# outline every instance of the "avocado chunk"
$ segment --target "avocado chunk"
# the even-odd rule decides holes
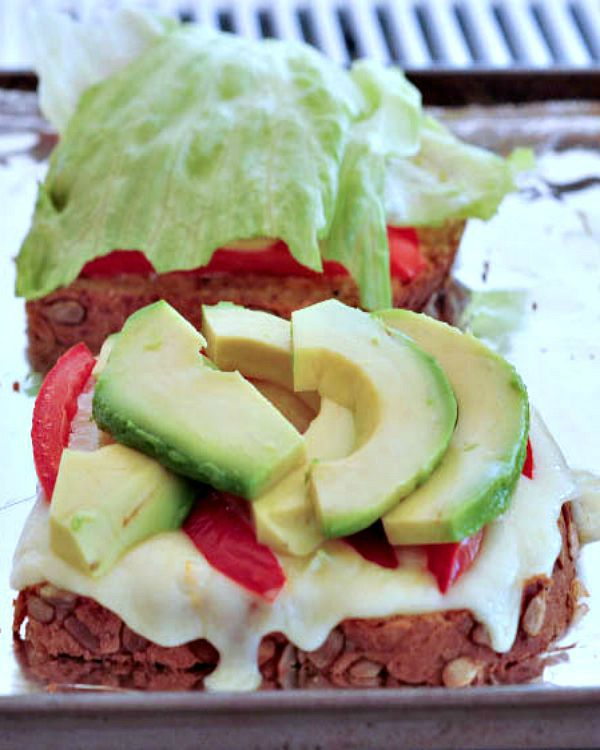
[[[301,556],[310,554],[325,541],[312,501],[306,479],[312,460],[334,460],[348,456],[354,447],[355,435],[353,416],[349,410],[323,397],[319,414],[311,423],[305,435],[307,463],[291,473],[251,505],[258,539],[279,553]]]
[[[305,459],[304,440],[298,432],[257,389],[237,372],[221,372],[199,352],[206,342],[200,333],[166,302],[160,301],[133,313],[116,339],[96,386],[93,403],[93,415],[100,428],[110,432],[117,441],[146,453],[176,472],[249,499],[257,497]]]
[[[353,412],[356,431],[355,450],[345,459],[319,461],[312,465],[309,478],[310,487],[324,534],[328,537],[348,535],[368,526],[397,504],[431,473],[442,457],[450,441],[456,420],[456,401],[447,379],[437,362],[406,336],[388,333],[382,323],[363,312],[346,306],[333,299],[292,313],[292,330],[295,390],[317,390],[322,397],[329,398]]]
[[[273,383],[293,392],[293,377],[290,322],[266,312],[248,309],[228,302],[222,302],[213,306],[203,305],[202,310],[202,332],[207,342],[206,354],[220,369],[226,371],[238,371],[247,378]],[[319,398],[317,393],[297,393],[297,398],[303,399],[315,414],[319,408]]]
[[[388,326],[409,336],[421,347],[437,359],[445,370],[458,401],[458,421],[448,449],[440,464],[426,482],[382,518],[386,534],[391,544],[416,544],[458,541],[473,534],[504,511],[509,503],[523,465],[529,428],[529,409],[526,389],[514,368],[474,337],[426,316],[403,310],[388,310],[375,315]]]
[[[284,417],[293,424],[296,429],[302,434],[306,432],[308,427],[315,417],[315,411],[304,401],[293,392],[276,383],[262,380],[250,379],[250,381],[265,398],[267,398]]]
[[[87,452],[64,449],[50,511],[50,540],[53,551],[71,565],[91,576],[101,576],[131,547],[149,537],[161,532],[179,528],[190,510],[195,496],[192,484],[168,471],[157,462],[138,452],[119,444],[113,444]]]

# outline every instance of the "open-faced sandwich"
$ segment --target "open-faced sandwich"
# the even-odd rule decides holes
[[[394,306],[420,310],[445,284],[467,217],[489,218],[512,187],[514,162],[463,143],[422,110],[420,93],[398,71],[363,59],[344,71],[309,46],[272,40],[253,42],[193,25],[180,26],[128,13],[115,15],[110,32],[99,34],[63,17],[59,32],[45,19],[43,39],[49,40],[40,62],[42,106],[61,132],[46,179],[40,187],[33,222],[18,257],[17,293],[27,299],[30,360],[36,369],[46,372],[64,350],[83,340],[95,354],[106,337],[121,328],[132,311],[163,298],[199,327],[201,305],[226,300],[289,318],[292,311],[331,297],[370,311]],[[57,64],[56,51],[61,50],[62,64]]]
[[[35,405],[32,436],[41,494],[18,544],[11,581],[17,591],[14,632],[32,672],[49,681],[154,688],[254,689],[260,687],[390,687],[406,685],[460,686],[524,681],[539,673],[546,648],[569,626],[579,592],[575,569],[578,539],[569,504],[576,490],[560,451],[528,403],[525,387],[513,367],[475,338],[419,313],[390,309],[372,315],[330,299],[293,313],[290,321],[227,303],[203,308],[201,334],[164,300],[133,313],[119,333],[107,339],[97,360],[82,343],[65,353],[46,377]]]

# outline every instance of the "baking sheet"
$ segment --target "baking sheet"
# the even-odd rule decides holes
[[[15,299],[13,260],[30,221],[37,185],[46,170],[46,158],[53,141],[36,111],[34,94],[0,91],[0,749],[27,727],[31,743],[36,732],[52,726],[57,747],[61,733],[113,716],[115,730],[137,726],[136,739],[129,737],[127,747],[157,747],[162,727],[172,726],[177,715],[182,733],[180,747],[186,747],[184,733],[203,723],[205,743],[219,727],[219,747],[293,747],[336,740],[340,747],[451,746],[460,737],[460,747],[589,747],[600,743],[600,542],[583,548],[579,571],[590,593],[589,610],[558,646],[541,682],[518,688],[479,688],[461,693],[437,690],[376,691],[368,694],[333,692],[316,697],[312,692],[237,696],[89,694],[89,690],[49,697],[44,686],[28,681],[11,648],[10,561],[22,524],[32,505],[36,482],[28,439],[36,380],[25,359],[25,318],[23,301]],[[440,114],[469,139],[506,150],[517,140],[535,145],[539,153],[536,173],[524,179],[520,194],[509,197],[491,223],[470,222],[455,271],[454,308],[517,365],[530,391],[531,400],[554,433],[573,469],[600,476],[600,106],[586,103],[537,108],[469,108]],[[157,725],[143,745],[138,723],[131,725],[132,717],[143,714],[145,727]],[[91,734],[81,747],[101,747],[110,745],[107,735]],[[474,289],[473,303],[464,316],[464,288]],[[542,730],[534,717],[545,712],[548,721]],[[297,708],[305,713],[299,725],[294,717]],[[506,727],[505,713],[513,718],[510,730]],[[397,730],[413,733],[399,740]]]

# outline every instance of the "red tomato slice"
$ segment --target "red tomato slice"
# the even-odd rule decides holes
[[[459,542],[453,543],[426,546],[428,562],[428,568],[435,576],[440,590],[443,594],[465,572],[470,568],[479,551],[483,537],[483,528],[475,535]],[[530,440],[528,440],[526,458],[522,471],[523,475],[531,479],[533,478],[533,455]]]
[[[436,578],[440,591],[444,593],[470,568],[480,549],[484,531],[482,528],[478,533],[459,542],[442,544],[422,545],[426,551],[428,568]],[[395,568],[399,565],[394,548],[387,540],[382,526],[379,522],[366,529],[343,540],[351,546],[365,559],[386,568]],[[524,476],[532,480],[534,466],[532,449],[530,440],[528,440],[526,458],[522,472]]]
[[[285,583],[285,575],[277,559],[269,547],[258,542],[253,528],[245,513],[239,507],[237,500],[216,492],[212,492],[199,500],[184,524],[183,529],[210,565],[241,586],[269,601],[273,601]]]
[[[435,577],[440,591],[443,595],[471,566],[479,551],[483,537],[484,530],[482,528],[477,534],[455,543],[425,545],[428,569]]]
[[[533,479],[534,467],[534,462],[532,448],[530,440],[528,439],[526,452],[526,456],[522,471],[522,474],[529,479]]]
[[[420,251],[417,232],[412,228],[388,227],[388,241],[390,253],[390,271],[392,278],[396,277],[403,282],[410,282],[428,265]]]
[[[395,549],[388,541],[384,531],[382,523],[379,521],[369,527],[343,539],[351,547],[366,560],[385,568],[394,569],[398,567],[398,560]]]
[[[200,268],[173,273],[191,273],[197,275],[206,275],[216,273],[241,273],[248,272],[281,276],[296,276],[313,277],[319,275],[301,264],[292,256],[286,244],[281,241],[277,241],[264,250],[216,250],[208,264]],[[414,229],[388,227],[388,234],[390,250],[390,274],[405,282],[412,280],[427,265],[420,252],[417,233]],[[110,277],[133,273],[147,276],[154,273],[154,268],[142,252],[138,251],[117,250],[95,259],[85,264],[80,275],[87,278]],[[329,277],[349,275],[347,269],[341,263],[325,260],[323,264],[323,274]]]
[[[110,278],[123,274],[137,274],[148,276],[154,272],[153,266],[143,253],[139,251],[116,250],[103,256],[94,259],[85,264],[79,276],[94,278],[95,277],[106,277]]]
[[[300,263],[292,256],[286,244],[282,242],[276,242],[269,249],[249,251],[217,249],[207,265],[192,272],[201,275],[205,275],[213,273],[254,273],[271,274],[279,276],[289,276],[287,275],[310,277],[318,274]],[[323,261],[323,273],[330,276],[338,274],[348,275],[347,271],[341,264],[329,261]]]
[[[85,386],[95,363],[95,359],[85,344],[79,343],[63,354],[45,377],[36,400],[34,408],[31,434],[32,438],[34,461],[38,478],[48,501],[50,501],[58,472],[62,452],[68,443],[71,423],[77,409],[77,399]]]

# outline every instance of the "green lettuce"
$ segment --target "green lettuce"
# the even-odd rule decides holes
[[[385,201],[385,182],[388,160],[393,157],[409,158],[419,151],[422,114],[420,94],[397,69],[386,69],[370,61],[362,61],[355,64],[349,74],[364,95],[367,106],[361,117],[351,128],[340,174],[340,185],[331,232],[322,245],[323,257],[340,262],[347,268],[359,287],[362,306],[368,309],[378,309],[383,304],[391,305],[391,289]]]
[[[39,79],[38,96],[41,110],[56,129],[62,133],[76,108],[80,95],[90,86],[106,78],[124,67],[177,25],[175,21],[147,12],[124,7],[107,13],[96,13],[78,22],[69,15],[32,4],[27,10],[27,22],[34,65]]]
[[[283,239],[299,262],[318,271],[323,267],[318,242],[328,234],[338,190],[338,177],[350,125],[365,104],[346,73],[307,46],[270,41],[258,45],[235,36],[217,34],[198,27],[184,27],[163,37],[122,71],[85,91],[62,139],[53,154],[45,183],[40,188],[33,224],[18,258],[18,293],[35,298],[73,280],[87,261],[117,248],[142,249],[158,272],[204,266],[216,248],[241,238],[274,237]]]
[[[140,26],[145,30],[106,79],[100,81],[102,65],[89,76],[98,83],[85,87],[51,158],[48,176],[39,191],[33,222],[17,260],[17,293],[33,300],[75,280],[86,262],[118,248],[143,250],[158,273],[206,265],[217,248],[237,240],[263,237],[282,238],[300,264],[321,271],[323,258],[342,261],[359,285],[362,306],[371,310],[392,304],[386,225],[438,224],[449,218],[492,215],[505,193],[512,189],[513,163],[461,142],[422,112],[420,95],[398,70],[362,60],[346,72],[306,45],[269,40],[257,43],[197,26]],[[73,97],[62,109],[64,118],[74,105]]]
[[[479,218],[486,220],[492,217],[504,196],[514,188],[515,172],[533,167],[533,157],[527,149],[517,149],[507,160],[489,151],[464,143],[451,134],[449,130],[430,116],[422,115],[420,150],[414,156],[407,158],[393,156],[387,163],[385,198],[388,220],[393,226],[432,226],[440,224],[449,219]]]

